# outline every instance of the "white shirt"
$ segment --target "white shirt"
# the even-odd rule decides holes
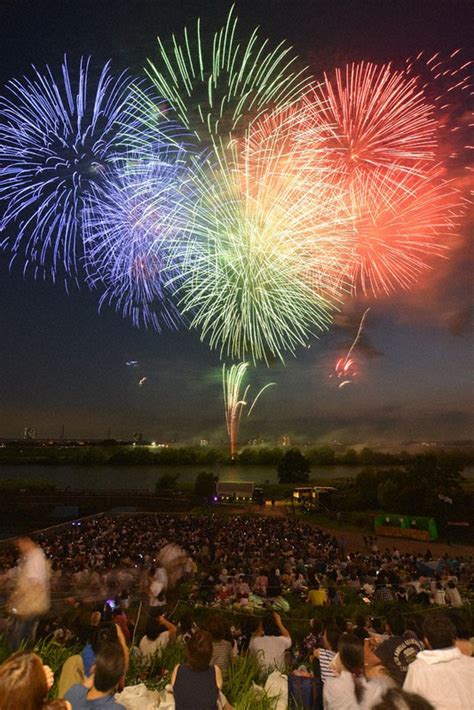
[[[447,649],[427,650],[419,653],[414,661],[409,665],[407,675],[403,687],[405,691],[420,694],[434,706],[436,710],[471,710],[474,706],[474,659],[465,655],[455,646]]]
[[[253,636],[248,647],[250,651],[258,655],[261,665],[266,669],[274,668],[283,669],[285,665],[285,651],[291,647],[292,643],[292,639],[284,636],[265,636]]]
[[[36,546],[31,549],[23,556],[17,569],[17,584],[14,596],[14,606],[20,616],[29,617],[44,614],[49,609],[50,603],[49,566],[41,547]]]
[[[351,673],[346,670],[342,670],[340,676],[328,679],[323,685],[324,710],[354,710],[355,708],[368,709],[379,702],[387,689],[394,684],[389,679],[375,679],[368,681],[363,677],[358,681],[364,690],[360,704],[356,700],[354,679]]]
[[[460,608],[463,604],[458,588],[448,588],[446,591],[446,598],[448,602],[452,606],[456,608]]]
[[[165,591],[164,584],[156,579],[154,579],[150,585],[149,590],[149,601],[150,607],[160,607],[165,605],[166,601],[158,598],[161,593]]]
[[[47,589],[49,586],[49,574],[48,565],[44,554],[41,548],[37,546],[35,546],[24,555],[20,568],[20,575],[25,580],[34,581]]]
[[[142,652],[143,656],[147,656],[154,655],[158,651],[166,647],[169,642],[170,636],[169,631],[163,631],[155,640],[151,640],[145,635],[141,640],[139,646],[140,651]]]

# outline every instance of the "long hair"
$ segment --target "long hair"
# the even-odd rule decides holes
[[[21,651],[14,654],[0,666],[0,710],[41,710],[67,708],[64,701],[47,702],[48,688],[46,679],[41,660],[35,653],[27,651]]]
[[[348,633],[344,633],[339,637],[338,650],[341,662],[345,669],[352,674],[354,682],[354,690],[357,702],[360,703],[364,694],[364,688],[361,681],[364,677],[364,646],[362,640],[354,634]]]

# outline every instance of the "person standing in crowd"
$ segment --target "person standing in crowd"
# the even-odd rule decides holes
[[[21,651],[14,654],[0,666],[0,710],[71,710],[71,705],[65,700],[47,701],[47,695],[54,682],[54,676],[49,666],[44,666],[40,658],[34,653],[27,651]]]
[[[96,655],[92,688],[82,684],[76,684],[66,693],[65,698],[70,704],[73,710],[86,710],[106,708],[108,710],[126,710],[124,705],[117,703],[114,699],[114,695],[125,673],[125,661],[123,652],[119,644],[103,644]]]
[[[455,646],[456,636],[456,629],[447,616],[442,615],[428,614],[423,623],[424,642],[427,650],[421,651],[409,666],[403,689],[409,692],[418,693],[432,703],[437,710],[467,710],[473,707],[474,691],[474,659],[463,654],[460,649]]]
[[[266,671],[274,668],[283,669],[286,665],[286,659],[285,654],[291,648],[292,640],[289,632],[284,626],[278,613],[275,612],[266,614],[252,638],[249,645],[249,651],[258,656],[261,665]]]
[[[187,643],[187,662],[176,666],[173,671],[171,679],[173,690],[176,710],[217,710],[218,701],[219,699],[224,710],[233,710],[220,692],[223,683],[221,671],[218,666],[211,665],[211,661],[213,649],[211,636],[209,632],[198,629]]]
[[[40,618],[47,613],[50,607],[50,575],[49,566],[43,551],[30,537],[24,536],[17,539],[16,546],[20,554],[20,559],[16,572],[16,585],[9,602],[10,614],[10,628],[8,638],[9,645],[12,651],[18,650],[23,642],[33,643]]]
[[[161,612],[162,608],[166,606],[166,584],[165,571],[163,567],[156,568],[152,567],[149,572],[148,579],[148,591],[147,589],[150,609],[150,615],[158,616]]]

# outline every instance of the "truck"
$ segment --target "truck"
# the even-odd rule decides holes
[[[296,503],[301,507],[308,509],[312,509],[324,506],[326,496],[327,496],[336,491],[336,488],[329,486],[301,486],[294,489],[292,495],[292,504]]]
[[[259,488],[255,488],[254,482],[242,481],[217,481],[216,488],[215,502],[232,502],[237,501],[248,502],[252,501],[258,503],[263,503],[263,490]]]

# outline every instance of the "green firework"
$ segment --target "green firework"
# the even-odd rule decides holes
[[[255,119],[270,108],[281,107],[298,100],[311,83],[311,76],[300,64],[291,47],[283,41],[271,50],[268,40],[260,38],[256,28],[248,40],[240,41],[237,36],[238,19],[231,7],[225,25],[206,40],[199,19],[193,34],[185,28],[181,40],[173,35],[171,46],[167,49],[162,40],[158,37],[159,59],[155,62],[148,60],[147,73],[159,95],[165,97],[173,109],[175,116],[185,127],[194,132],[200,142],[226,145],[239,128],[244,130],[250,119]],[[149,113],[149,120],[157,120],[157,107],[143,92],[138,101],[144,116]]]

